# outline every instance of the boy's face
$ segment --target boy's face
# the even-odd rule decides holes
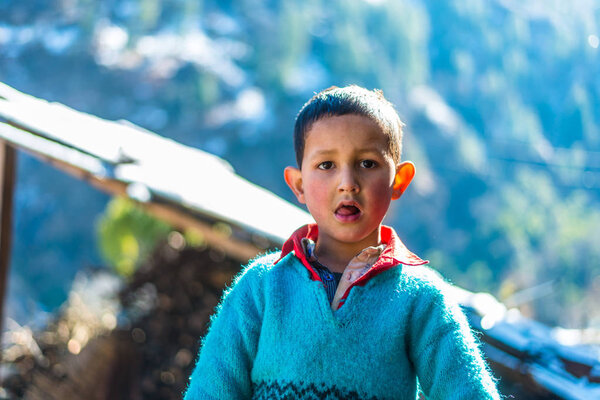
[[[286,181],[297,197],[298,201],[305,204],[319,227],[319,241],[324,240],[345,243],[364,244],[366,247],[377,243],[379,239],[379,228],[392,200],[400,197],[414,175],[414,166],[410,163],[395,164],[388,148],[386,137],[376,123],[365,117],[351,114],[340,116],[326,117],[315,122],[306,134],[302,166],[301,170],[291,167],[286,168],[285,175]]]

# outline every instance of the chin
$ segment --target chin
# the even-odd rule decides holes
[[[359,243],[363,241],[368,240],[375,232],[375,241],[377,237],[376,233],[377,229],[366,232],[355,229],[353,230],[350,228],[353,231],[349,232],[345,232],[335,236],[338,241],[349,244]]]

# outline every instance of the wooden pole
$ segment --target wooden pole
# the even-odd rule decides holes
[[[0,335],[2,332],[2,324],[4,316],[4,304],[10,260],[12,221],[12,207],[16,165],[16,151],[4,141],[0,140],[0,238]],[[0,350],[0,362],[2,358],[2,354]]]

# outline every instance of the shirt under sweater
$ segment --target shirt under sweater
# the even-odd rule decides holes
[[[320,263],[314,253],[315,242],[305,237],[302,241],[303,249],[311,266],[314,268],[323,283],[329,302],[331,303],[334,297],[342,275],[343,274],[330,271],[326,266]]]
[[[263,256],[250,263],[235,280],[231,289],[226,292],[202,344],[195,370],[192,375],[185,399],[415,399],[417,392],[417,377],[427,399],[499,399],[493,380],[482,358],[464,315],[453,298],[447,284],[433,270],[410,260],[420,260],[406,250],[392,230],[386,234],[390,243],[370,272],[350,287],[340,308],[333,312],[319,277],[295,244],[284,246],[285,256],[278,261],[279,253]]]

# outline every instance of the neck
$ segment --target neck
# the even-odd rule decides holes
[[[381,243],[380,227],[368,236],[359,242],[341,242],[319,232],[319,236],[316,243],[315,249],[315,253],[320,262],[329,268],[333,272],[343,272],[350,261],[362,250],[370,246],[375,246]]]

